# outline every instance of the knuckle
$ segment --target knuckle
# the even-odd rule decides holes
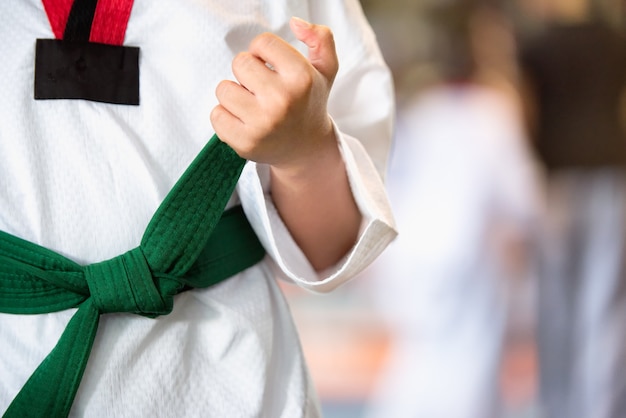
[[[230,87],[230,83],[225,80],[222,81],[217,84],[216,88],[215,93],[219,101],[222,101],[227,94],[228,91]]]
[[[254,58],[251,53],[247,52],[248,51],[244,51],[239,53],[233,58],[232,65],[233,70],[236,72],[239,70],[243,70],[251,65]]]
[[[224,113],[224,111],[221,105],[218,105],[213,108],[210,114],[210,121],[211,121],[213,125],[219,125],[219,123]]]
[[[251,50],[263,50],[271,48],[276,41],[277,40],[277,36],[269,32],[265,32],[255,37],[251,42],[250,47]]]

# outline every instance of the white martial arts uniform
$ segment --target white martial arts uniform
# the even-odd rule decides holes
[[[83,264],[106,260],[137,246],[146,226],[158,205],[213,132],[208,115],[216,104],[215,87],[221,79],[233,79],[230,60],[258,34],[268,30],[286,38],[306,54],[287,27],[291,15],[332,27],[341,63],[329,104],[356,201],[365,218],[358,242],[344,260],[324,274],[316,274],[283,225],[268,194],[268,167],[248,162],[229,205],[240,203],[268,253],[263,262],[207,290],[194,290],[176,296],[172,314],[154,319],[128,314],[102,315],[94,348],[72,409],[72,416],[139,417],[282,417],[319,416],[319,409],[287,305],[274,279],[287,278],[306,288],[326,293],[361,271],[396,235],[382,180],[390,143],[394,105],[391,76],[381,57],[374,36],[356,0],[241,0],[234,2],[218,0],[135,0],[123,44],[140,47],[140,106],[113,105],[79,100],[33,100],[35,39],[55,38],[40,0],[4,0],[0,6],[0,57],[0,229],[44,246]],[[74,310],[42,315],[0,315],[0,411],[4,411],[30,374],[55,345]]]
[[[470,84],[462,85],[444,84],[419,93],[400,112],[397,137],[388,183],[401,234],[372,269],[375,299],[391,326],[391,349],[368,410],[368,418],[403,417],[454,418],[500,418],[503,413],[499,388],[499,369],[503,351],[508,309],[507,294],[512,276],[505,267],[503,231],[516,231],[510,237],[523,240],[536,215],[536,194],[534,173],[514,102],[497,90]]]

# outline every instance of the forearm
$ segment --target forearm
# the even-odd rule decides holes
[[[330,133],[333,137],[333,141],[320,141],[331,145],[320,151],[318,156],[306,170],[282,170],[275,167],[271,168],[271,192],[274,203],[281,217],[295,240],[316,270],[320,271],[335,264],[349,251],[356,241],[361,221],[361,214],[353,198],[344,163],[334,137],[334,133]]]
[[[329,27],[309,23],[293,17],[290,24],[293,34],[308,47],[308,57],[303,56],[299,51],[282,39],[271,33],[261,34],[253,39],[248,50],[240,53],[233,59],[233,73],[238,81],[224,80],[215,88],[219,103],[211,112],[211,120],[216,133],[242,157],[271,167],[271,193],[277,210],[294,239],[315,269],[319,271],[336,264],[355,244],[362,216],[354,200],[327,106],[331,88],[338,70],[338,62],[333,35]]]

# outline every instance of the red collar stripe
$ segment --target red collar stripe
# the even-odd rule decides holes
[[[54,34],[55,38],[59,39],[63,39],[63,37],[69,14],[73,4],[73,0],[42,0],[49,21]]]
[[[125,33],[133,4],[133,0],[99,0],[96,9],[90,37],[90,42],[95,42],[114,45],[122,45],[124,41]]]
[[[90,42],[94,42],[115,45],[122,45],[124,40],[125,34],[133,3],[133,0],[99,0],[97,4],[89,38]],[[55,38],[59,39],[63,39],[65,30],[70,12],[73,6],[74,0],[42,0],[49,21]]]

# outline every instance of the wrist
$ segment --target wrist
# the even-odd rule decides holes
[[[314,140],[308,142],[309,146],[304,150],[298,152],[296,157],[286,162],[270,165],[270,169],[273,177],[277,177],[285,181],[297,183],[301,184],[313,181],[318,182],[326,179],[331,180],[336,174],[338,168],[343,169],[343,160],[339,149],[337,137],[332,123],[329,118],[325,128],[319,131]]]

